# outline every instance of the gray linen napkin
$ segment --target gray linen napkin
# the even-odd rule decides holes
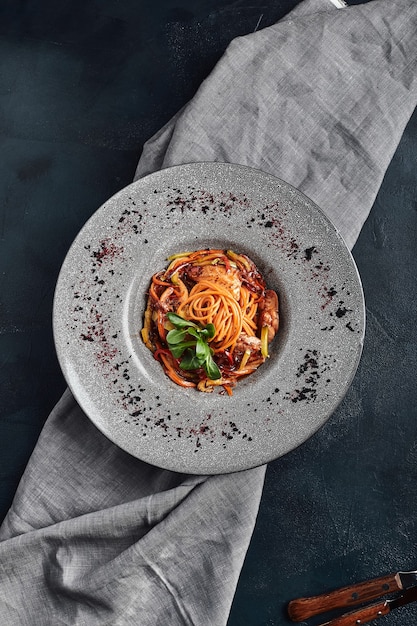
[[[147,465],[122,452],[95,429],[67,390],[48,419],[18,489],[10,511],[0,531],[0,623],[8,626],[105,625],[219,625],[226,624],[237,581],[254,526],[263,485],[265,467],[235,474],[206,477],[176,474]],[[195,161],[229,161],[256,167],[288,180],[316,201],[336,224],[349,246],[353,245],[370,210],[384,174],[417,101],[417,6],[414,0],[380,0],[337,10],[345,4],[339,0],[314,0],[302,2],[286,19],[271,27],[233,41],[211,75],[204,82],[190,103],[145,146],[135,177],[171,165]]]

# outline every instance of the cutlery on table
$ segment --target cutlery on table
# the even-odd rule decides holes
[[[359,608],[332,619],[320,626],[356,626],[368,623],[389,613],[393,610],[412,602],[417,601],[417,586],[407,590],[396,598],[378,602]]]
[[[381,597],[385,595],[401,591],[405,592],[396,599],[378,603],[353,612],[357,613],[366,609],[373,611],[372,606],[376,606],[386,614],[396,607],[393,603],[398,603],[402,599],[404,604],[417,600],[417,571],[399,572],[390,574],[362,582],[350,585],[322,594],[309,597],[298,598],[291,601],[288,606],[288,615],[292,621],[300,622],[312,616],[339,608],[349,608]],[[360,622],[338,622],[334,621],[328,622],[331,626],[366,623],[363,617]]]

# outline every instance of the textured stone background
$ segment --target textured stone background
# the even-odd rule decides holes
[[[0,294],[0,518],[4,516],[44,421],[65,387],[54,352],[51,323],[52,299],[58,272],[68,248],[81,226],[103,201],[131,181],[144,142],[191,97],[232,38],[272,24],[298,3],[294,0],[254,2],[247,0],[160,0],[146,6],[136,0],[34,0],[30,1],[3,0],[0,6]],[[387,572],[417,568],[417,395],[416,391],[417,211],[417,118],[415,114],[406,130],[354,252],[363,281],[367,306],[367,332],[362,361],[349,393],[325,427],[297,450],[270,464],[256,530],[245,562],[228,626],[272,626],[290,624],[285,615],[285,604],[293,597],[322,591]],[[410,606],[380,620],[387,626],[414,626],[417,622],[417,606]]]

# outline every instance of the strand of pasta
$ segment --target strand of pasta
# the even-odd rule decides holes
[[[249,336],[256,335],[257,325],[256,317],[258,310],[259,296],[255,294],[242,285],[240,292],[240,296],[239,303],[242,310],[243,318],[242,330]]]

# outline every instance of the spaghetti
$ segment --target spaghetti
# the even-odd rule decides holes
[[[217,386],[222,386],[230,396],[238,380],[254,372],[268,358],[268,347],[279,327],[278,298],[275,292],[266,288],[264,279],[254,263],[248,256],[228,250],[206,249],[172,256],[167,269],[156,273],[152,276],[141,334],[144,342],[161,364],[166,374],[176,383],[185,387],[195,387],[201,391],[210,392]]]

